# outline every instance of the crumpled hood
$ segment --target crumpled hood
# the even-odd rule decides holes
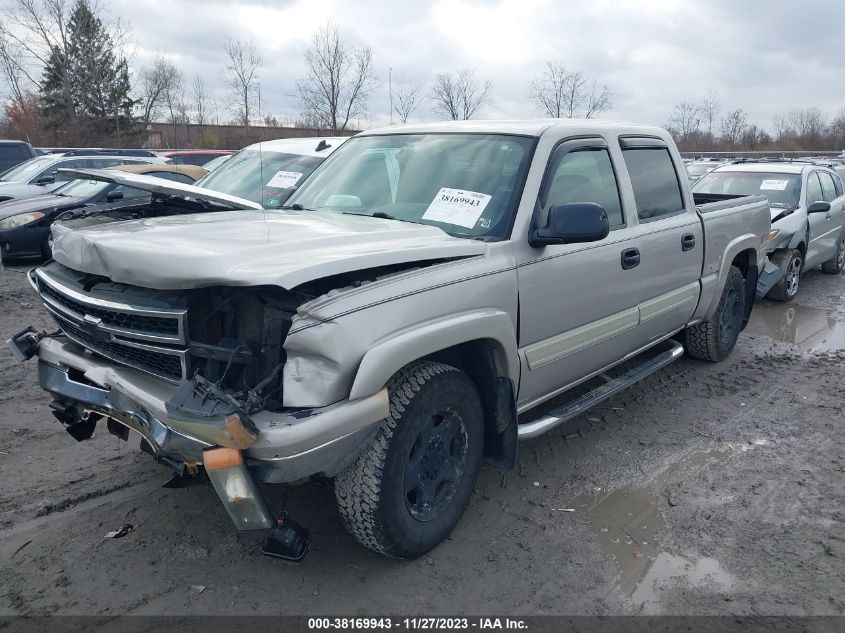
[[[232,211],[216,213],[184,215],[115,222],[70,231],[58,236],[54,234],[53,259],[74,270],[105,276],[116,282],[158,289],[184,289],[216,285],[242,286],[276,285],[289,289],[309,281],[348,271],[427,260],[482,255],[488,248],[483,242],[453,237],[435,227],[377,218],[354,216],[331,212]]]

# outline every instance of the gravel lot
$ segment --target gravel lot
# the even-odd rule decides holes
[[[685,358],[630,390],[546,436],[521,445],[518,469],[507,473],[484,471],[462,523],[446,543],[414,563],[387,560],[362,549],[339,527],[330,482],[266,490],[276,505],[286,497],[291,514],[313,531],[313,549],[303,563],[296,565],[261,557],[258,535],[237,535],[210,486],[171,491],[160,487],[170,473],[138,450],[136,438],[125,444],[102,429],[92,440],[76,444],[49,413],[47,396],[36,386],[35,363],[19,364],[3,349],[0,358],[0,615],[29,614],[478,614],[845,614],[845,424],[841,386],[845,372],[845,278],[810,272],[796,304],[761,303],[732,357],[712,365]],[[0,273],[0,339],[27,325],[50,326],[19,265]],[[126,538],[103,540],[105,533],[128,522],[135,528]]]

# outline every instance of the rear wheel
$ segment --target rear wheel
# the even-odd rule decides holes
[[[832,258],[822,264],[822,271],[828,274],[839,274],[845,267],[845,233],[842,234],[838,240],[836,252]]]
[[[388,384],[390,402],[389,417],[384,420],[372,445],[358,459],[335,479],[335,492],[339,513],[346,528],[365,547],[390,557],[410,559],[429,551],[447,537],[459,520],[469,500],[482,463],[484,438],[483,411],[478,391],[467,375],[451,365],[418,360],[397,373]]]
[[[769,298],[780,301],[790,301],[795,298],[799,290],[803,269],[804,260],[801,252],[793,249],[776,252],[771,258],[772,262],[784,270],[784,276],[778,283],[774,285],[768,294]]]
[[[720,301],[714,314],[703,322],[687,328],[684,333],[684,342],[687,353],[696,358],[709,361],[720,361],[727,357],[734,348],[740,332],[746,304],[745,281],[741,271],[732,265],[728,274]]]

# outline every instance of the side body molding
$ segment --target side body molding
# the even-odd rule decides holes
[[[490,340],[493,345],[494,355],[500,376],[510,378],[516,386],[519,381],[519,364],[514,323],[510,315],[500,310],[491,309],[460,313],[444,318],[418,324],[411,328],[403,330],[373,346],[363,357],[354,380],[349,397],[355,399],[369,396],[381,390],[392,375],[408,363],[425,356],[462,343],[477,340]]]

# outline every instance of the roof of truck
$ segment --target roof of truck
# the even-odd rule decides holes
[[[585,128],[593,130],[600,130],[611,128],[619,133],[651,133],[664,132],[661,128],[639,125],[631,123],[596,119],[536,119],[532,120],[484,120],[446,121],[430,123],[400,125],[373,129],[360,134],[369,135],[407,133],[473,133],[512,134],[530,136],[540,136],[549,129],[555,127]]]

